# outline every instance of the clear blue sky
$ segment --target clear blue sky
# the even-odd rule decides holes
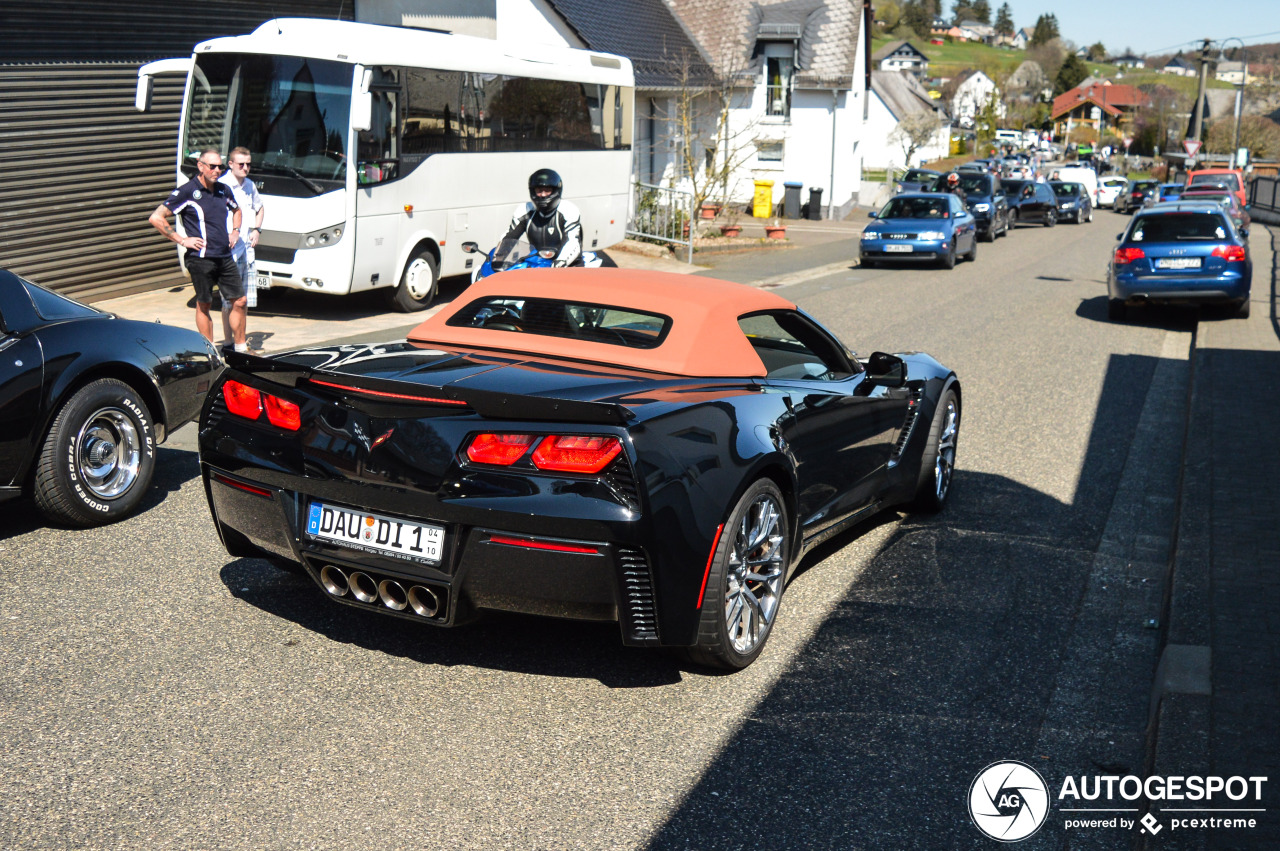
[[[1157,3],[1138,0],[1070,0],[1066,3],[1047,0],[1008,0],[1016,28],[1031,27],[1042,13],[1056,14],[1062,37],[1083,46],[1100,41],[1115,55],[1130,47],[1138,54],[1172,52],[1191,49],[1190,41],[1198,47],[1202,39],[1224,40],[1230,37],[1239,37],[1247,44],[1280,41],[1280,3],[1275,0],[1163,0]],[[1005,0],[989,0],[993,16]],[[954,4],[946,3],[948,13]]]

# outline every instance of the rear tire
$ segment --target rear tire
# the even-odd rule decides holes
[[[51,520],[83,528],[121,520],[137,506],[148,489],[155,466],[156,447],[153,417],[142,397],[128,385],[115,379],[100,379],[78,390],[59,410],[46,437],[34,473],[34,495],[37,506]]]
[[[1251,299],[1246,298],[1237,305],[1234,311],[1235,318],[1247,319],[1249,317],[1251,310]]]
[[[768,478],[755,481],[737,502],[724,526],[710,567],[701,608],[697,644],[685,650],[686,659],[698,665],[733,670],[745,668],[759,657],[774,624],[785,584],[789,554],[789,524],[785,502],[777,485]]]
[[[389,292],[390,305],[396,310],[402,312],[414,312],[422,310],[430,305],[436,294],[438,286],[438,266],[434,256],[429,250],[424,248],[418,250],[407,263],[398,286]]]
[[[945,506],[949,497],[953,478],[961,410],[958,397],[954,389],[948,389],[940,399],[931,424],[928,441],[922,454],[921,466],[916,495],[912,503],[912,509],[919,512],[934,513],[940,512]]]

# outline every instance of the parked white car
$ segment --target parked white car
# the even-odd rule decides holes
[[[1095,207],[1113,207],[1116,198],[1127,182],[1126,178],[1119,176],[1108,176],[1101,179],[1096,192]]]

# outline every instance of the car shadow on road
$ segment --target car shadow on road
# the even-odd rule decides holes
[[[167,496],[178,491],[183,485],[199,476],[198,456],[195,452],[172,449],[162,446],[157,449],[156,466],[150,486],[136,508],[128,516],[133,517],[158,507]],[[0,540],[23,535],[47,528],[75,529],[79,527],[63,526],[51,521],[43,515],[29,495],[18,499],[6,501],[0,515]]]
[[[232,595],[266,612],[333,640],[426,665],[464,665],[551,677],[592,678],[609,688],[653,688],[680,682],[683,674],[675,659],[648,649],[622,647],[617,623],[570,621],[502,613],[487,613],[480,621],[454,628],[441,628],[333,602],[301,569],[287,571],[260,559],[242,558],[227,563],[219,574]]]
[[[1186,332],[1193,331],[1199,318],[1211,319],[1216,317],[1211,309],[1185,305],[1154,304],[1137,307],[1131,307],[1127,310],[1125,319],[1119,322],[1108,318],[1108,296],[1102,295],[1082,300],[1076,311],[1078,317],[1104,323],[1131,325],[1155,328],[1170,331]]]

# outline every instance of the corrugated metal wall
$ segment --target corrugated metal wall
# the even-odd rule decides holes
[[[0,266],[51,288],[88,301],[165,286],[185,279],[172,244],[161,238],[145,220],[173,188],[179,113],[184,80],[174,75],[157,76],[152,112],[143,115],[134,109],[137,67],[149,60],[188,55],[195,44],[211,37],[249,32],[271,16],[352,17],[352,0],[192,0],[172,5],[102,3],[97,0],[0,0]]]

